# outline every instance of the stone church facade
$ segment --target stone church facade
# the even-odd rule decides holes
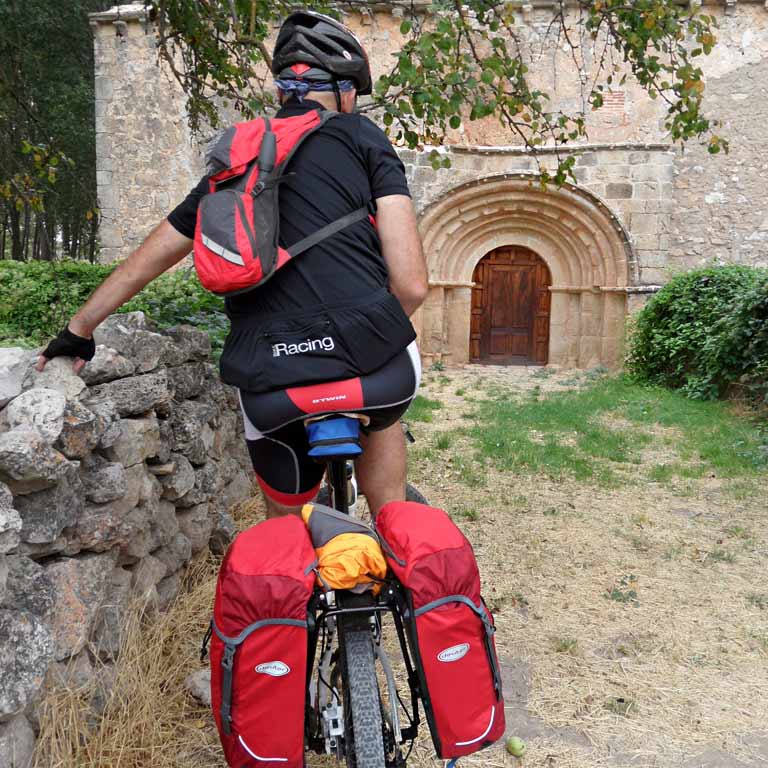
[[[676,272],[713,263],[768,265],[768,1],[704,0],[708,11],[719,19],[719,41],[712,55],[700,60],[706,76],[707,113],[723,122],[718,131],[731,141],[730,154],[711,156],[695,141],[683,149],[671,143],[663,130],[663,107],[630,82],[607,95],[603,108],[586,112],[589,139],[559,152],[575,154],[575,182],[542,190],[537,174],[558,162],[554,149],[543,149],[535,159],[491,120],[468,122],[448,136],[442,151],[450,155],[451,167],[433,171],[426,153],[401,149],[418,214],[430,276],[430,294],[414,320],[426,361],[546,364],[581,368],[620,365],[626,318]],[[141,5],[127,5],[92,16],[96,57],[97,178],[102,218],[100,234],[103,260],[123,258],[197,181],[204,169],[201,137],[191,137],[186,123],[183,96],[170,75],[157,65],[153,33]],[[585,96],[569,51],[548,37],[553,10],[551,0],[519,2],[516,22],[535,83],[553,96],[553,106],[572,113],[584,107]],[[374,75],[386,70],[392,52],[400,47],[400,9],[369,2],[346,18],[372,53]],[[590,67],[590,41],[580,40],[586,68]]]

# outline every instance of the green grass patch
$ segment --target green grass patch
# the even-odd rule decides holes
[[[433,411],[438,410],[443,406],[442,402],[438,400],[429,398],[418,394],[414,399],[405,416],[406,421],[409,420],[429,423],[433,421]]]
[[[726,478],[755,477],[768,469],[768,437],[752,419],[737,414],[724,403],[691,400],[676,392],[632,383],[624,378],[603,378],[578,391],[542,393],[536,388],[520,401],[495,391],[493,399],[480,403],[472,424],[463,430],[473,440],[480,458],[487,458],[499,470],[534,473],[542,472],[554,478],[570,477],[610,486],[631,481],[639,475],[632,466],[641,462],[641,448],[672,444],[680,460],[648,467],[647,473],[654,481],[667,482],[675,478],[698,478],[707,473]],[[653,429],[660,426],[674,431],[675,437],[654,434]]]
[[[435,447],[439,450],[445,450],[449,448],[451,444],[451,439],[448,434],[442,433],[444,434],[439,435],[435,443]]]

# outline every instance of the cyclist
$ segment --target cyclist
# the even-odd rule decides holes
[[[296,512],[318,492],[324,468],[307,457],[308,443],[303,421],[308,414],[333,410],[363,412],[368,423],[357,471],[359,484],[374,513],[390,500],[404,500],[406,460],[404,436],[398,420],[417,391],[420,369],[410,317],[426,296],[428,278],[403,165],[383,132],[369,120],[355,112],[357,95],[371,94],[371,72],[366,54],[356,35],[334,19],[313,11],[291,13],[280,29],[271,64],[281,106],[276,118],[296,116],[311,110],[334,110],[341,113],[305,140],[291,160],[289,170],[295,175],[280,186],[280,233],[285,246],[296,242],[346,214],[368,204],[372,214],[316,245],[277,271],[269,281],[252,291],[225,299],[231,327],[221,360],[222,380],[239,388],[249,453],[271,517]],[[111,313],[190,252],[199,201],[209,190],[206,176],[101,285],[39,357],[39,370],[54,356],[74,356],[76,372],[94,355],[93,330]]]

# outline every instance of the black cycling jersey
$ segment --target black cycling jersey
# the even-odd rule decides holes
[[[416,336],[399,303],[387,290],[388,276],[375,226],[366,218],[318,244],[276,272],[268,282],[248,293],[226,299],[226,307],[232,326],[220,364],[223,380],[252,392],[360,375],[374,371],[406,347]],[[367,118],[357,114],[342,114],[306,139],[293,158],[286,172],[296,174],[280,186],[280,242],[285,248],[340,217],[368,204],[375,214],[375,199],[394,194],[410,195],[403,166],[385,134]],[[208,191],[207,176],[167,218],[182,235],[193,238],[198,202]],[[288,117],[323,107],[318,102],[290,100],[278,111],[276,118]]]

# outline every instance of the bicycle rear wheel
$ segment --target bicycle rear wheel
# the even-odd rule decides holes
[[[369,627],[360,625],[359,620],[342,628],[341,647],[345,674],[343,680],[343,692],[345,711],[345,734],[347,768],[387,768],[383,740],[382,713],[376,673],[372,634]]]

